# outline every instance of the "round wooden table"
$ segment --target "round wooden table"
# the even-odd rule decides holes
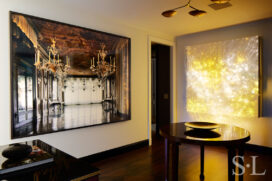
[[[217,128],[211,130],[207,130],[195,129],[185,126],[184,122],[179,123],[172,123],[162,126],[160,130],[160,135],[165,138],[165,153],[166,173],[165,180],[170,181],[178,181],[178,171],[179,149],[179,145],[183,143],[192,144],[196,144],[200,145],[200,158],[201,156],[200,163],[201,171],[200,175],[200,179],[204,180],[204,145],[219,146],[225,146],[228,150],[228,181],[235,181],[235,174],[232,173],[232,170],[235,170],[235,166],[232,161],[234,156],[236,155],[243,157],[244,153],[244,146],[246,142],[250,140],[250,133],[246,130],[242,128],[234,126],[223,124],[218,124]],[[239,159],[238,161],[240,165],[243,165],[243,159]],[[239,175],[239,180],[243,180],[243,174]]]

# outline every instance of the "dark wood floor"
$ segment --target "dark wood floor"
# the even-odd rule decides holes
[[[162,138],[154,138],[153,145],[150,147],[144,147],[119,155],[93,163],[91,164],[101,169],[100,181],[164,181],[164,142]],[[205,181],[227,181],[227,153],[225,148],[211,147],[205,147]],[[179,180],[186,181],[199,181],[200,165],[200,155],[199,146],[195,145],[180,145],[179,174]],[[252,173],[252,167],[247,168],[244,177],[244,181],[272,181],[272,153],[261,154],[250,151],[245,151],[245,165],[252,163],[250,156],[259,156],[256,161],[256,167],[257,173],[262,173],[266,168],[266,176],[254,176],[249,174]]]

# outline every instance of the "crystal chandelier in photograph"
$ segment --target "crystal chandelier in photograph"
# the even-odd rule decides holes
[[[95,63],[95,59],[94,56],[91,60],[91,64],[90,68],[91,72],[98,76],[99,79],[103,80],[114,73],[115,73],[116,69],[115,60],[115,56],[112,60],[111,55],[109,62],[106,61],[106,57],[108,52],[105,50],[105,46],[106,47],[104,43],[101,43],[101,50],[98,51],[97,57],[97,61]],[[101,57],[101,61],[100,59]]]
[[[51,38],[52,43],[48,48],[48,61],[44,59],[41,59],[40,55],[40,51],[38,50],[36,54],[35,60],[35,64],[34,64],[37,70],[44,70],[44,71],[53,73],[55,76],[59,77],[63,77],[67,76],[67,74],[70,68],[70,60],[68,56],[66,56],[66,65],[59,57],[59,53],[57,48],[56,47],[56,40],[53,38]]]

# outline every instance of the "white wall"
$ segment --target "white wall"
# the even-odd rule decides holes
[[[176,37],[177,45],[177,93],[177,118],[179,122],[184,121],[201,120],[218,122],[222,122],[242,127],[250,131],[251,135],[250,143],[262,146],[272,147],[272,99],[272,63],[271,59],[272,55],[272,38],[271,34],[272,30],[272,18],[263,20],[244,24],[243,24],[207,31],[187,35]],[[263,69],[263,116],[260,118],[242,119],[238,119],[222,117],[217,117],[213,118],[206,115],[192,115],[186,111],[186,75],[185,46],[201,44],[220,41],[240,38],[245,37],[254,36],[256,35],[260,36],[262,40],[263,49],[262,53]]]
[[[0,95],[0,113],[1,117],[0,122],[0,145],[34,139],[40,139],[76,157],[81,157],[143,140],[148,139],[148,61],[148,44],[147,37],[150,35],[170,40],[173,40],[173,37],[154,32],[148,32],[141,29],[132,28],[110,19],[92,14],[92,9],[96,6],[89,7],[89,11],[80,9],[80,6],[75,7],[65,3],[61,3],[55,0],[0,0],[0,20],[1,24],[0,33],[0,80],[1,84]],[[21,139],[11,140],[10,127],[11,123],[10,106],[10,64],[9,19],[9,11],[14,11],[76,25],[98,30],[121,35],[126,36],[131,38],[131,119],[130,121],[86,128],[49,134]]]

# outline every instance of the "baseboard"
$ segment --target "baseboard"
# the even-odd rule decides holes
[[[246,144],[245,147],[246,150],[249,151],[256,152],[262,154],[270,154],[272,153],[272,149],[271,147],[267,147],[258,145],[250,144]]]
[[[110,157],[119,155],[123,153],[127,152],[144,147],[149,145],[149,141],[148,140],[144,140],[142,141],[141,141],[127,145],[120,147],[112,149],[98,153],[84,157],[83,157],[79,159],[84,160],[90,162],[94,162],[102,160]],[[262,154],[271,154],[272,152],[272,148],[258,145],[250,144],[246,144],[245,146],[245,150],[254,152]]]
[[[142,141],[141,141],[127,145],[120,147],[112,149],[98,153],[84,157],[83,157],[79,159],[84,160],[90,162],[94,162],[98,161],[114,156],[137,149],[144,147],[149,145],[149,141],[148,140],[144,140]]]

